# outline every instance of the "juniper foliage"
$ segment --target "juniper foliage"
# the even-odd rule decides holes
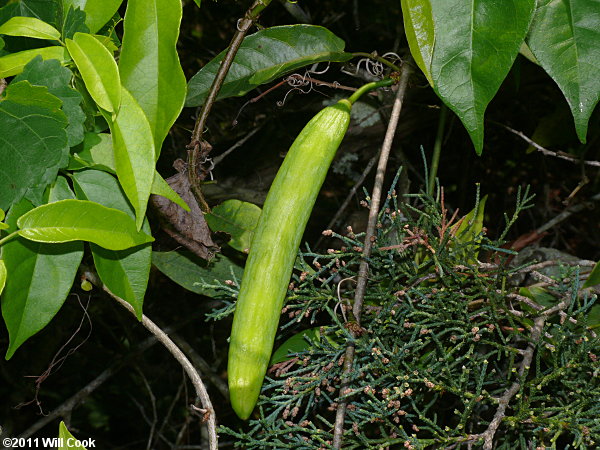
[[[322,255],[307,249],[299,254],[298,272],[291,283],[281,322],[281,339],[296,335],[290,354],[271,367],[254,416],[242,431],[223,427],[219,432],[232,436],[241,448],[331,449],[336,408],[341,398],[348,400],[344,432],[344,449],[410,448],[480,448],[488,438],[496,449],[567,448],[594,448],[600,440],[600,385],[599,338],[587,324],[587,314],[596,299],[590,292],[580,290],[579,267],[561,266],[561,276],[538,283],[544,291],[543,299],[523,296],[511,280],[514,274],[528,271],[529,267],[513,267],[508,263],[512,254],[483,233],[459,233],[460,222],[449,217],[443,203],[425,195],[414,196],[401,205],[392,190],[381,213],[373,254],[369,259],[369,278],[361,324],[355,322],[351,312],[357,269],[360,262],[363,236],[348,229],[345,235],[327,231],[339,244]],[[345,346],[356,346],[349,388],[340,393]],[[526,189],[518,198],[514,215],[506,218],[508,228],[532,201]],[[230,304],[212,315],[215,319],[232,312]]]

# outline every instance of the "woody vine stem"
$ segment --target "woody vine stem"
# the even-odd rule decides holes
[[[395,133],[397,128],[410,74],[412,70],[409,64],[405,62],[401,75],[390,119],[380,154],[370,205],[368,222],[363,249],[362,259],[359,269],[353,307],[353,317],[359,330],[368,274],[368,264],[367,260],[370,256],[374,239],[383,188],[384,177]],[[347,403],[346,399],[341,399],[338,403],[334,428],[333,448],[337,449],[341,448],[344,429],[344,421]],[[339,395],[344,397],[348,385],[354,359],[354,351],[355,347],[353,342],[349,342],[344,357],[344,376],[341,383]]]

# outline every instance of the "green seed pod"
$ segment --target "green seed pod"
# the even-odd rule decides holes
[[[281,312],[300,242],[317,196],[333,158],[346,132],[350,119],[351,102],[347,100],[342,100],[335,105],[323,109],[305,126],[292,145],[268,193],[254,236],[245,269],[235,311],[231,336],[228,364],[229,389],[232,407],[240,418],[247,419],[255,407],[271,355]]]

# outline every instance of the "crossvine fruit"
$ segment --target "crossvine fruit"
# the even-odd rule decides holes
[[[270,189],[255,231],[244,273],[233,322],[228,361],[228,373],[231,404],[237,415],[246,420],[252,412],[257,401],[271,355],[283,303],[302,236],[317,196],[333,158],[348,128],[352,103],[345,99],[332,106],[326,107],[310,120],[294,141]]]

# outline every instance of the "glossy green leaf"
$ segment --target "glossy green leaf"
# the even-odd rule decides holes
[[[114,161],[111,135],[102,133],[89,133],[85,135],[83,149],[79,152],[75,153],[72,157],[68,167],[71,170],[78,170],[84,168],[94,168],[112,173],[116,173]],[[151,190],[151,194],[159,195],[164,197],[181,206],[184,210],[189,211],[189,207],[183,199],[173,190],[159,173],[155,171]]]
[[[63,63],[70,59],[67,50],[61,46],[49,46],[51,47],[46,47],[28,50],[10,54],[0,57],[0,78],[3,78],[19,74],[23,70],[24,66],[34,58],[39,55],[45,60],[52,59],[56,59]]]
[[[206,214],[205,218],[211,230],[224,232],[231,235],[231,239],[228,243],[230,246],[239,251],[248,253],[252,241],[253,233],[261,213],[261,208],[251,203],[233,199],[226,201],[212,209],[210,213]]]
[[[105,46],[92,35],[84,33],[76,33],[73,39],[66,39],[66,46],[82,77],[86,87],[90,95],[101,108],[112,113],[116,113],[119,109],[121,98],[121,84],[117,65],[112,55]]]
[[[6,356],[8,360],[23,342],[46,326],[61,308],[71,288],[83,255],[83,245],[80,241],[60,244],[47,244],[29,241],[22,238],[15,238],[2,246],[2,258],[6,266],[7,276],[5,288],[2,297],[2,314],[9,333],[9,345]],[[7,221],[12,229],[19,215],[33,207],[28,201],[22,201],[9,211]]]
[[[435,38],[434,26],[430,0],[401,0],[402,12],[406,36],[412,56],[418,66],[422,71],[431,85],[434,84],[431,76],[430,67],[434,48]]]
[[[66,129],[69,147],[75,146],[83,141],[84,133],[84,124],[86,117],[81,107],[82,97],[80,93],[71,87],[72,72],[67,67],[62,67],[59,61],[55,60],[49,60],[45,61],[39,56],[30,61],[24,68],[23,72],[14,79],[13,83],[22,80],[26,80],[33,85],[48,87],[48,92],[61,100],[62,104],[61,108],[67,117],[69,123]]]
[[[157,158],[158,158],[163,141],[172,125],[182,110],[186,94],[186,80],[180,64],[176,48],[182,14],[181,0],[128,0],[124,23],[124,32],[119,63],[120,74],[123,85],[135,98],[148,118],[153,133]]]
[[[600,284],[600,260],[594,267],[588,277],[583,286],[585,288],[593,286]]]
[[[0,26],[0,34],[4,35],[30,37],[38,39],[55,40],[59,40],[61,36],[60,32],[47,23],[32,17],[13,17]]]
[[[308,339],[314,342],[319,341],[321,337],[320,332],[320,327],[316,327],[310,329],[304,330],[294,335],[282,343],[273,353],[269,365],[277,364],[289,360],[293,357],[291,355],[299,353],[308,349],[310,345]]]
[[[600,0],[539,0],[538,4],[528,37],[528,43],[531,51],[539,63],[558,85],[563,93],[569,105],[575,121],[575,126],[579,139],[585,144],[589,118],[600,98],[600,79],[598,75],[600,68]]]
[[[535,0],[508,0],[500,2],[492,2],[488,0],[430,0],[435,32],[435,42],[430,71],[434,89],[438,95],[458,116],[469,133],[478,154],[482,153],[484,130],[484,114],[487,106],[496,93],[511,67],[526,34],[534,12]]]
[[[206,285],[224,284],[226,280],[241,280],[243,269],[232,261],[223,255],[219,254],[209,261],[200,258],[189,252],[158,252],[154,251],[152,255],[152,263],[164,274],[176,283],[190,291],[213,298],[218,298],[230,295]]]
[[[114,159],[117,176],[122,187],[135,210],[137,229],[141,228],[145,215],[155,172],[155,154],[154,143],[150,125],[143,111],[132,96],[125,88],[121,86],[121,106],[114,122],[109,123],[112,134]]]
[[[64,200],[57,202],[40,206],[21,216],[18,220],[19,234],[27,239],[38,242],[55,243],[79,240],[90,241],[110,250],[121,250],[154,241],[151,236],[136,229],[135,223],[125,212],[105,207],[97,203],[81,200]]]
[[[0,294],[2,293],[6,282],[7,274],[6,267],[4,261],[0,259]]]
[[[103,27],[113,16],[117,11],[123,0],[62,0],[63,7],[66,11],[71,5],[74,9],[78,7],[86,13],[86,18],[85,23],[89,28],[91,33],[95,33]]]
[[[62,101],[49,93],[47,87],[33,86],[27,80],[13,83],[6,88],[4,100],[0,101],[0,146],[3,150],[0,155],[0,208],[7,209],[25,195],[41,199],[45,187],[55,179],[59,169],[67,165],[69,154],[69,150],[66,130],[67,118],[60,109]]]
[[[111,291],[132,305],[138,318],[141,319],[144,297],[148,283],[152,256],[151,245],[147,244],[130,249],[117,251],[106,249],[91,243],[92,253],[96,269],[101,280]],[[135,217],[133,209],[127,200],[115,177],[105,172],[94,170],[86,170],[72,174],[78,199],[94,201],[107,207],[120,210],[128,214],[131,218]],[[146,220],[141,229],[150,235],[150,225]]]
[[[305,66],[324,61],[345,61],[351,58],[351,54],[344,52],[345,42],[323,27],[310,25],[288,25],[268,28],[246,37],[240,47],[218,96],[219,99],[243,95],[260,85],[267,83]],[[189,82],[186,106],[197,106],[203,103],[220,64],[225,55],[225,50],[203,67]]]
[[[59,425],[59,445],[56,450],[73,450],[74,448],[79,449],[86,450],[86,449],[79,440],[76,439],[69,431],[62,420]]]

